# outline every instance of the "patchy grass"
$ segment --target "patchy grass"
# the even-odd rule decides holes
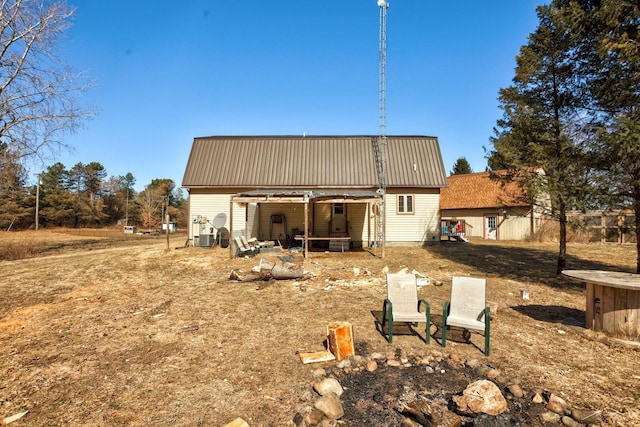
[[[539,388],[559,393],[575,406],[604,410],[603,426],[640,425],[637,361],[639,348],[620,345],[595,334],[570,327],[567,320],[584,319],[585,299],[584,286],[555,277],[557,244],[473,241],[469,244],[446,243],[428,248],[387,248],[385,260],[368,252],[314,253],[307,259],[296,258],[313,274],[312,280],[243,283],[227,280],[232,269],[250,270],[260,259],[230,259],[227,249],[184,248],[185,235],[171,235],[170,250],[165,250],[165,237],[74,235],[58,232],[0,233],[1,248],[11,239],[26,241],[38,248],[28,259],[0,261],[0,418],[28,410],[20,425],[219,425],[241,416],[252,426],[290,426],[317,365],[302,365],[295,351],[321,351],[326,325],[334,320],[351,322],[358,354],[438,349],[442,306],[449,296],[451,275],[471,275],[488,278],[488,298],[499,306],[492,327],[492,353],[486,360],[482,353],[483,337],[473,334],[471,344],[452,340],[443,352],[482,359],[509,377],[518,378],[526,390]],[[419,294],[430,302],[434,320],[432,344],[428,347],[415,336],[398,335],[391,346],[376,329],[373,315],[382,308],[385,291],[383,268],[417,270],[444,285],[422,287]],[[568,267],[634,271],[635,246],[570,244]],[[521,300],[520,289],[528,289],[531,300]],[[278,254],[264,254],[265,259],[279,263]]]

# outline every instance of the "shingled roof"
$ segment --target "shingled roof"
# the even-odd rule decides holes
[[[509,183],[505,188],[502,188],[500,183],[490,178],[490,172],[453,175],[447,178],[448,187],[441,190],[440,201],[440,209],[460,209],[499,208],[509,206],[531,206],[522,200],[521,195],[523,194],[521,188],[514,182]]]
[[[373,142],[377,136],[212,136],[195,138],[182,182],[182,187],[191,188],[223,187],[235,188],[377,188],[378,184],[373,147]],[[387,136],[387,187],[406,187],[441,188],[447,186],[446,175],[437,138],[424,136]]]

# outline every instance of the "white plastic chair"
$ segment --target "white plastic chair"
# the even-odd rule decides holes
[[[460,327],[466,330],[471,330],[484,331],[485,339],[485,355],[489,356],[490,350],[490,309],[486,304],[486,279],[454,276],[452,279],[451,294],[450,301],[445,302],[443,309],[442,346],[446,348],[446,341],[447,331],[450,326]]]
[[[252,256],[258,253],[259,252],[258,248],[255,248],[251,247],[243,241],[242,237],[239,236],[234,238],[234,242],[235,241],[238,248],[239,254],[240,256],[247,255]]]
[[[387,324],[388,332],[388,342],[392,344],[393,334],[393,322],[403,322],[416,324],[420,322],[426,322],[425,333],[425,343],[430,344],[430,307],[427,301],[423,299],[418,299],[417,290],[417,279],[415,274],[386,274],[387,288],[387,297],[384,302],[383,306],[382,321],[381,329],[383,334],[386,335],[384,331],[385,324]],[[420,311],[421,305],[425,305],[425,312]]]

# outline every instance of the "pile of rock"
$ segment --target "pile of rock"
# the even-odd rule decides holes
[[[341,399],[345,391],[339,380],[345,383],[350,377],[376,372],[376,380],[383,381],[382,375],[395,376],[386,387],[390,388],[401,379],[419,372],[423,378],[416,382],[422,384],[431,382],[432,388],[447,378],[456,376],[460,388],[455,391],[440,390],[441,398],[420,396],[420,390],[409,390],[405,384],[402,390],[377,399],[380,403],[359,402],[354,408],[369,406],[373,407],[387,406],[401,421],[394,424],[406,427],[431,426],[519,426],[534,422],[547,425],[582,426],[599,424],[601,420],[601,411],[575,409],[557,394],[542,390],[524,390],[517,380],[510,381],[504,378],[500,371],[484,364],[476,359],[464,360],[456,354],[446,356],[438,351],[427,351],[423,354],[404,355],[401,351],[391,354],[374,353],[367,357],[354,356],[313,371],[312,387],[302,399],[305,403],[301,405],[293,420],[297,427],[317,426],[328,427],[349,425],[356,420],[363,425],[374,425],[377,420],[363,420],[344,412],[350,410]],[[388,418],[376,422],[385,424],[390,422]],[[346,390],[355,393],[359,392],[352,387]],[[454,371],[463,371],[462,375],[455,375]],[[426,376],[434,376],[431,381]]]

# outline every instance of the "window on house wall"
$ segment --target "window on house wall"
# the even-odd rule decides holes
[[[397,195],[397,214],[414,214],[414,195]]]

